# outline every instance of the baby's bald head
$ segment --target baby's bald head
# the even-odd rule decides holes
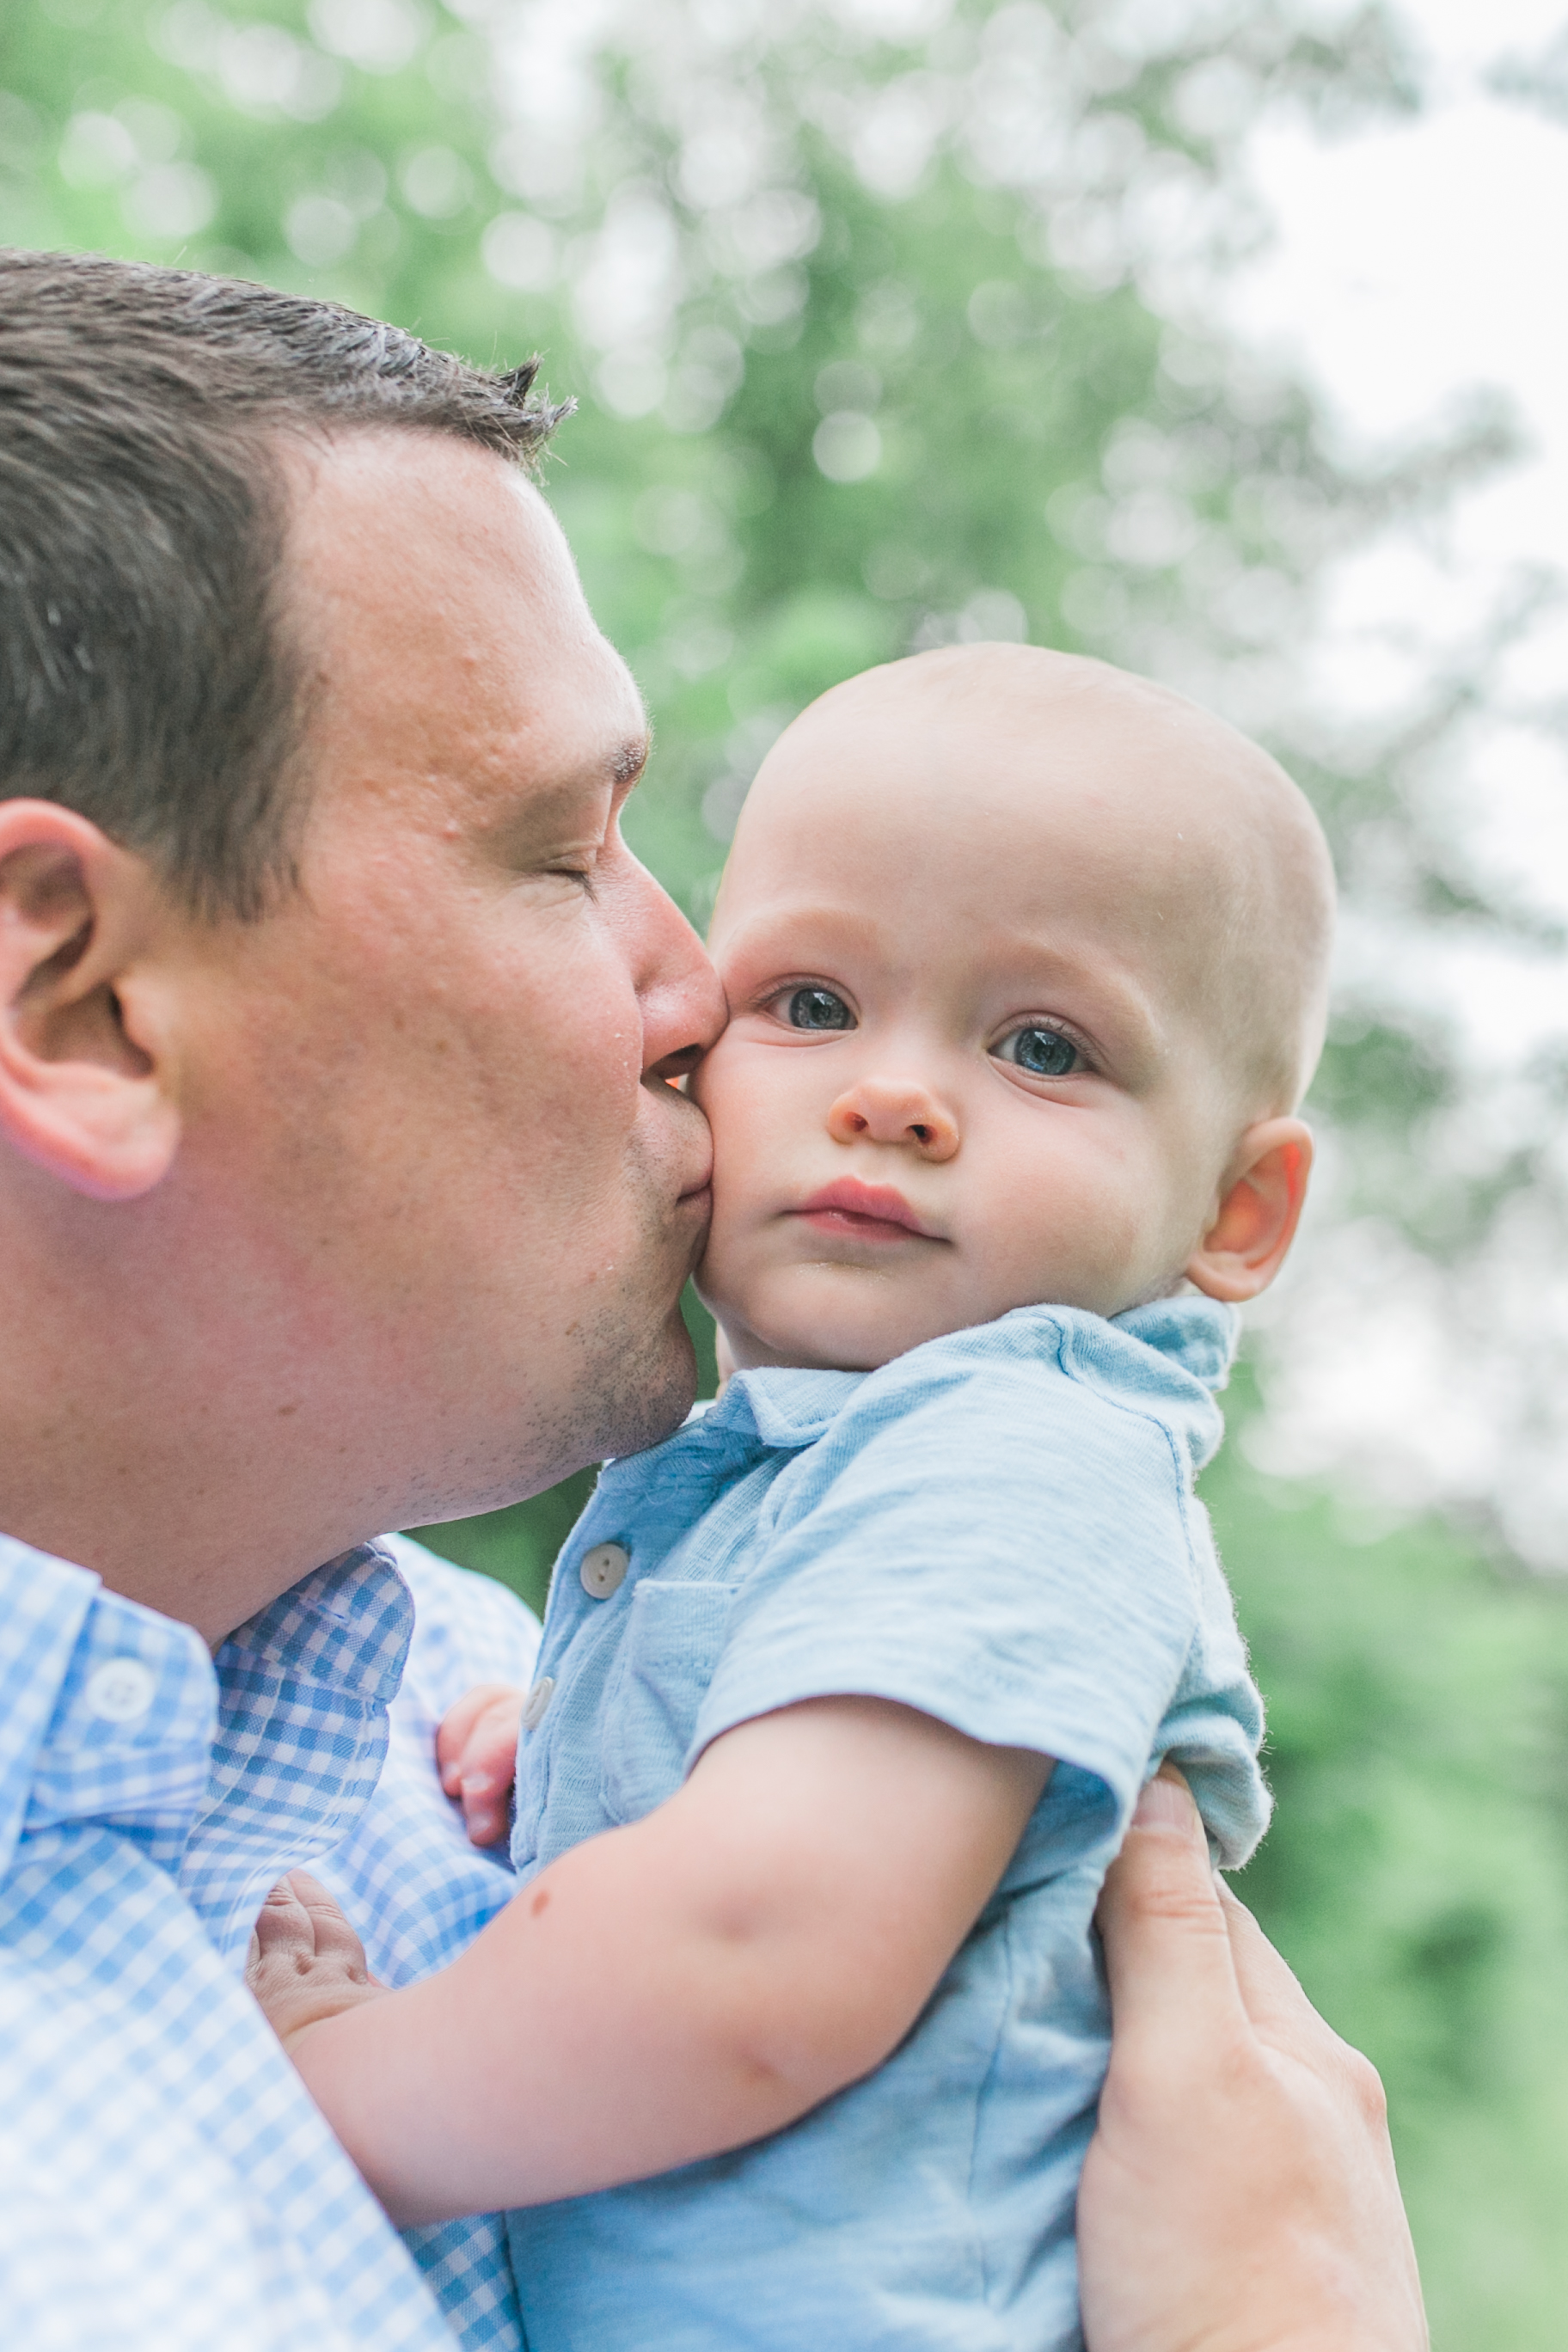
[[[930,866],[931,920],[941,922],[944,835],[973,847],[988,838],[1003,898],[1027,898],[1031,870],[1053,900],[1068,890],[1088,927],[1099,920],[1141,950],[1211,1036],[1242,1122],[1292,1111],[1310,1080],[1322,1045],[1335,886],[1326,841],[1307,799],[1270,757],[1228,725],[1173,691],[1094,659],[1008,644],[944,648],[879,667],[830,690],[797,719],[765,761],[747,804],[714,920],[718,936],[772,865],[780,825],[841,824],[849,801],[866,800],[903,830],[908,856]]]
[[[1332,885],[1327,848],[1307,803],[1265,753],[1179,696],[1097,662],[1009,645],[938,650],[852,678],[815,703],[774,744],[748,796],[715,909],[710,942],[732,1018],[693,1080],[714,1136],[713,1221],[699,1281],[739,1363],[826,1363],[863,1370],[935,1336],[1045,1301],[1110,1316],[1190,1286],[1233,1303],[1258,1295],[1289,1250],[1310,1169],[1311,1137],[1293,1113],[1321,1045]]]

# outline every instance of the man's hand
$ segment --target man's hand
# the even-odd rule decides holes
[[[383,1997],[387,1990],[370,1976],[362,1942],[331,1894],[306,1872],[299,1869],[275,1885],[267,1899],[251,1937],[246,1980],[278,2037],[290,2055],[295,2040],[307,2027],[343,2011]]]
[[[1085,2332],[1090,2352],[1424,2352],[1428,2341],[1415,2256],[1398,2189],[1379,2079],[1370,2064],[1330,2031],[1249,1915],[1214,1876],[1198,1816],[1180,1776],[1167,1769],[1146,1792],[1100,1905],[1115,2024],[1112,2060],[1079,2195],[1078,2227]]]
[[[508,1834],[523,1694],[512,1685],[479,1685],[468,1691],[444,1717],[437,1736],[437,1759],[443,1790],[448,1797],[461,1801],[469,1842],[480,1849],[500,1843]]]

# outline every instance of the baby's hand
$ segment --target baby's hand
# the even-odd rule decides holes
[[[448,1797],[460,1799],[469,1841],[479,1848],[498,1844],[508,1835],[510,1794],[514,1780],[523,1693],[512,1685],[480,1685],[468,1691],[445,1716],[437,1737],[437,1758],[443,1789]]]
[[[370,1976],[362,1942],[331,1894],[302,1869],[279,1881],[268,1895],[253,1930],[247,1969],[247,1983],[286,2051],[299,2032],[321,2020],[383,1995],[387,1990]]]

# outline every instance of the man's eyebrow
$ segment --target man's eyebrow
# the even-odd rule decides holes
[[[634,786],[641,776],[651,752],[651,734],[646,734],[640,737],[626,740],[613,752],[607,764],[612,781],[617,789]]]

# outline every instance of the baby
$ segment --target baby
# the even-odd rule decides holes
[[[1072,2217],[1110,2038],[1091,1914],[1142,1783],[1168,1755],[1188,1773],[1222,1864],[1244,1863],[1266,1824],[1258,1704],[1193,1480],[1217,1444],[1234,1307],[1269,1282],[1294,1235],[1311,1155],[1296,1108],[1321,1045],[1332,883],[1324,841],[1305,800],[1268,757],[1176,695],[1096,663],[1021,646],[976,646],[917,656],[833,689],[784,734],[752,788],[720,895],[711,940],[732,1020],[692,1082],[715,1135],[714,1219],[699,1280],[735,1369],[721,1399],[647,1453],[610,1464],[558,1563],[518,1762],[514,1854],[522,1891],[451,1969],[398,1993],[372,1987],[341,1922],[317,1915],[318,1957],[278,1946],[258,1985],[307,2083],[397,2220],[505,2207],[531,2352],[717,2352],[814,2345],[1040,2352],[1079,2343]],[[489,1759],[496,1721],[480,1698],[447,1731],[458,1780]]]

